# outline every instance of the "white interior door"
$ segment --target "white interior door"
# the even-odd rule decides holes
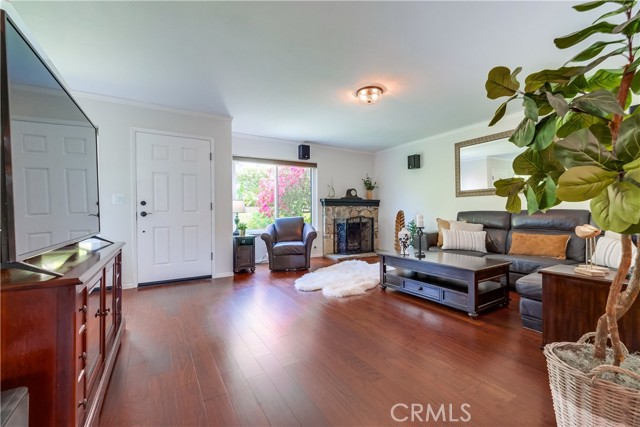
[[[211,141],[137,131],[135,135],[137,167],[137,217],[138,283],[143,284],[200,277],[211,277],[212,261],[211,150]]]

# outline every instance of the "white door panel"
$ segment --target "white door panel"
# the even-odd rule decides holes
[[[136,132],[137,174],[137,227],[138,249],[138,282],[142,284],[207,276],[211,276],[211,255],[212,241],[211,218],[211,142],[206,140],[143,132]]]

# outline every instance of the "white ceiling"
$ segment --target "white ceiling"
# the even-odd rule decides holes
[[[100,2],[12,1],[13,6],[73,90],[210,113],[233,116],[233,132],[375,151],[489,120],[500,102],[487,100],[483,86],[488,70],[496,65],[523,66],[523,75],[547,67],[559,67],[571,54],[555,49],[552,39],[588,25],[595,15],[575,12],[570,8],[575,2],[560,1],[320,2],[267,2],[171,1]],[[374,83],[383,85],[388,91],[377,105],[359,105],[352,93],[359,87]]]

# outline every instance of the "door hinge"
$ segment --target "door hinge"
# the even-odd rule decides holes
[[[210,202],[210,210],[213,211],[213,204],[214,203]]]
[[[210,156],[209,157],[211,162],[213,159],[213,155],[211,151],[210,153]]]
[[[211,252],[210,257],[212,261],[213,259],[213,252]]]

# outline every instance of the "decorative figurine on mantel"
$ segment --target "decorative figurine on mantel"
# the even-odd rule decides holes
[[[404,227],[398,232],[398,240],[401,246],[401,250],[402,250],[401,254],[402,256],[406,256],[408,255],[407,251],[408,245],[409,247],[410,234],[408,230]]]
[[[575,267],[575,273],[595,277],[603,277],[607,275],[609,271],[609,268],[598,266],[593,263],[593,259],[595,251],[595,237],[601,233],[601,230],[589,224],[584,224],[575,228],[575,232],[578,237],[585,239],[585,264]]]

